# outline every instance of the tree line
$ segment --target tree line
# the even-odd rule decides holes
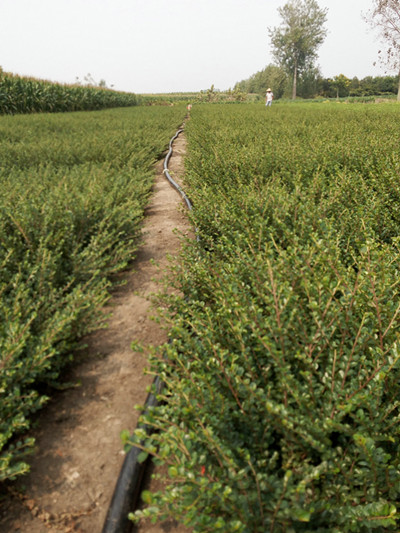
[[[368,76],[361,79],[357,77],[348,78],[343,74],[339,74],[331,78],[322,76],[318,68],[313,68],[302,73],[297,80],[297,88],[296,93],[297,97],[308,99],[320,97],[327,98],[359,97],[366,96],[394,96],[398,93],[399,76]],[[234,87],[235,90],[247,93],[264,95],[267,87],[273,87],[274,98],[292,98],[293,81],[290,75],[281,67],[271,64],[247,79],[237,82]]]

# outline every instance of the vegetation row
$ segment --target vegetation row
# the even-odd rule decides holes
[[[117,107],[136,106],[140,100],[136,94],[114,91],[109,89],[89,86],[60,84],[32,78],[23,77],[3,72],[0,68],[0,114],[34,113],[41,112],[59,112],[96,110]]]
[[[71,361],[83,335],[104,325],[105,316],[101,309],[109,297],[114,274],[125,268],[135,255],[143,212],[149,196],[153,178],[153,163],[165,149],[170,138],[182,121],[186,109],[177,106],[173,108],[131,108],[89,113],[26,115],[0,118],[0,347],[0,482],[27,471],[26,455],[31,449],[33,442],[26,434],[32,414],[47,401],[46,394],[58,380],[62,369]]]
[[[199,230],[200,241],[187,241],[182,259],[175,269],[176,292],[160,298],[160,308],[168,307],[171,342],[153,356],[152,369],[167,385],[162,397],[166,401],[146,415],[145,422],[157,430],[149,439],[140,429],[130,442],[140,443],[156,462],[167,465],[166,489],[156,493],[143,492],[146,509],[131,516],[134,521],[149,515],[153,520],[173,516],[197,532],[258,533],[399,531],[400,455],[399,244],[400,216],[398,107],[394,104],[372,105],[280,105],[269,109],[259,105],[233,106],[195,106],[186,128],[189,143],[186,171],[187,191],[194,204],[193,222]]]

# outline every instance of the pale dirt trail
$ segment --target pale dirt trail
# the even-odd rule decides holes
[[[38,427],[30,433],[36,438],[38,452],[31,460],[31,473],[19,480],[8,497],[0,503],[0,533],[54,533],[58,532],[101,533],[105,518],[124,457],[120,436],[122,430],[134,431],[139,416],[133,405],[144,404],[147,395],[146,388],[153,378],[143,375],[147,356],[131,351],[132,340],[156,345],[166,341],[166,333],[151,318],[149,295],[161,289],[158,281],[162,276],[161,269],[168,264],[167,254],[179,254],[180,239],[177,233],[191,232],[181,198],[162,175],[162,162],[158,162],[152,198],[147,209],[143,229],[143,243],[133,264],[134,271],[125,273],[120,276],[127,283],[115,291],[106,311],[112,312],[108,328],[88,336],[85,357],[78,361],[67,377],[68,381],[82,383],[79,387],[68,389],[55,395],[38,417]],[[183,156],[185,149],[185,139],[183,133],[174,142],[174,151],[169,167],[174,178],[183,175]],[[142,525],[140,533],[183,533],[187,531],[170,522],[158,526]],[[24,487],[21,497],[16,491]]]

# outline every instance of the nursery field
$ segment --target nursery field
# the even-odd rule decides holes
[[[170,515],[199,532],[249,533],[398,531],[400,526],[400,361],[399,344],[400,126],[398,105],[297,104],[276,106],[268,109],[260,105],[194,105],[187,127],[186,190],[194,205],[192,218],[201,239],[186,243],[183,263],[175,266],[176,294],[160,297],[160,307],[167,307],[166,319],[170,324],[170,343],[153,355],[152,368],[165,382],[165,403],[147,413],[145,421],[158,430],[148,439],[140,429],[132,441],[146,439],[145,450],[169,467],[166,491],[142,494],[148,508],[131,517],[151,516],[155,520]]]
[[[12,479],[28,470],[27,457],[34,443],[24,435],[30,424],[30,416],[47,401],[46,393],[56,386],[63,368],[71,362],[73,352],[79,348],[82,336],[102,326],[106,318],[100,309],[108,299],[116,273],[124,269],[135,257],[144,209],[148,201],[154,176],[154,162],[161,156],[186,113],[184,105],[165,108],[133,107],[94,112],[13,116],[0,116],[0,422],[0,481]]]

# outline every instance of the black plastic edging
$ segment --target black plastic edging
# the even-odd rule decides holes
[[[128,514],[136,509],[141,492],[142,482],[148,461],[139,462],[138,457],[142,450],[136,446],[133,446],[126,455],[115,487],[114,492],[102,531],[102,533],[130,533],[133,523],[128,519]],[[193,209],[190,201],[183,190],[171,177],[168,170],[168,163],[173,151],[172,146],[174,141],[184,129],[180,129],[170,141],[168,153],[164,161],[164,174],[173,187],[179,191],[188,206],[189,210]],[[147,413],[149,409],[158,405],[157,397],[161,392],[164,384],[157,375],[153,383],[151,391],[146,400],[143,414]],[[144,429],[149,436],[153,429],[142,423],[137,426],[138,429]]]

